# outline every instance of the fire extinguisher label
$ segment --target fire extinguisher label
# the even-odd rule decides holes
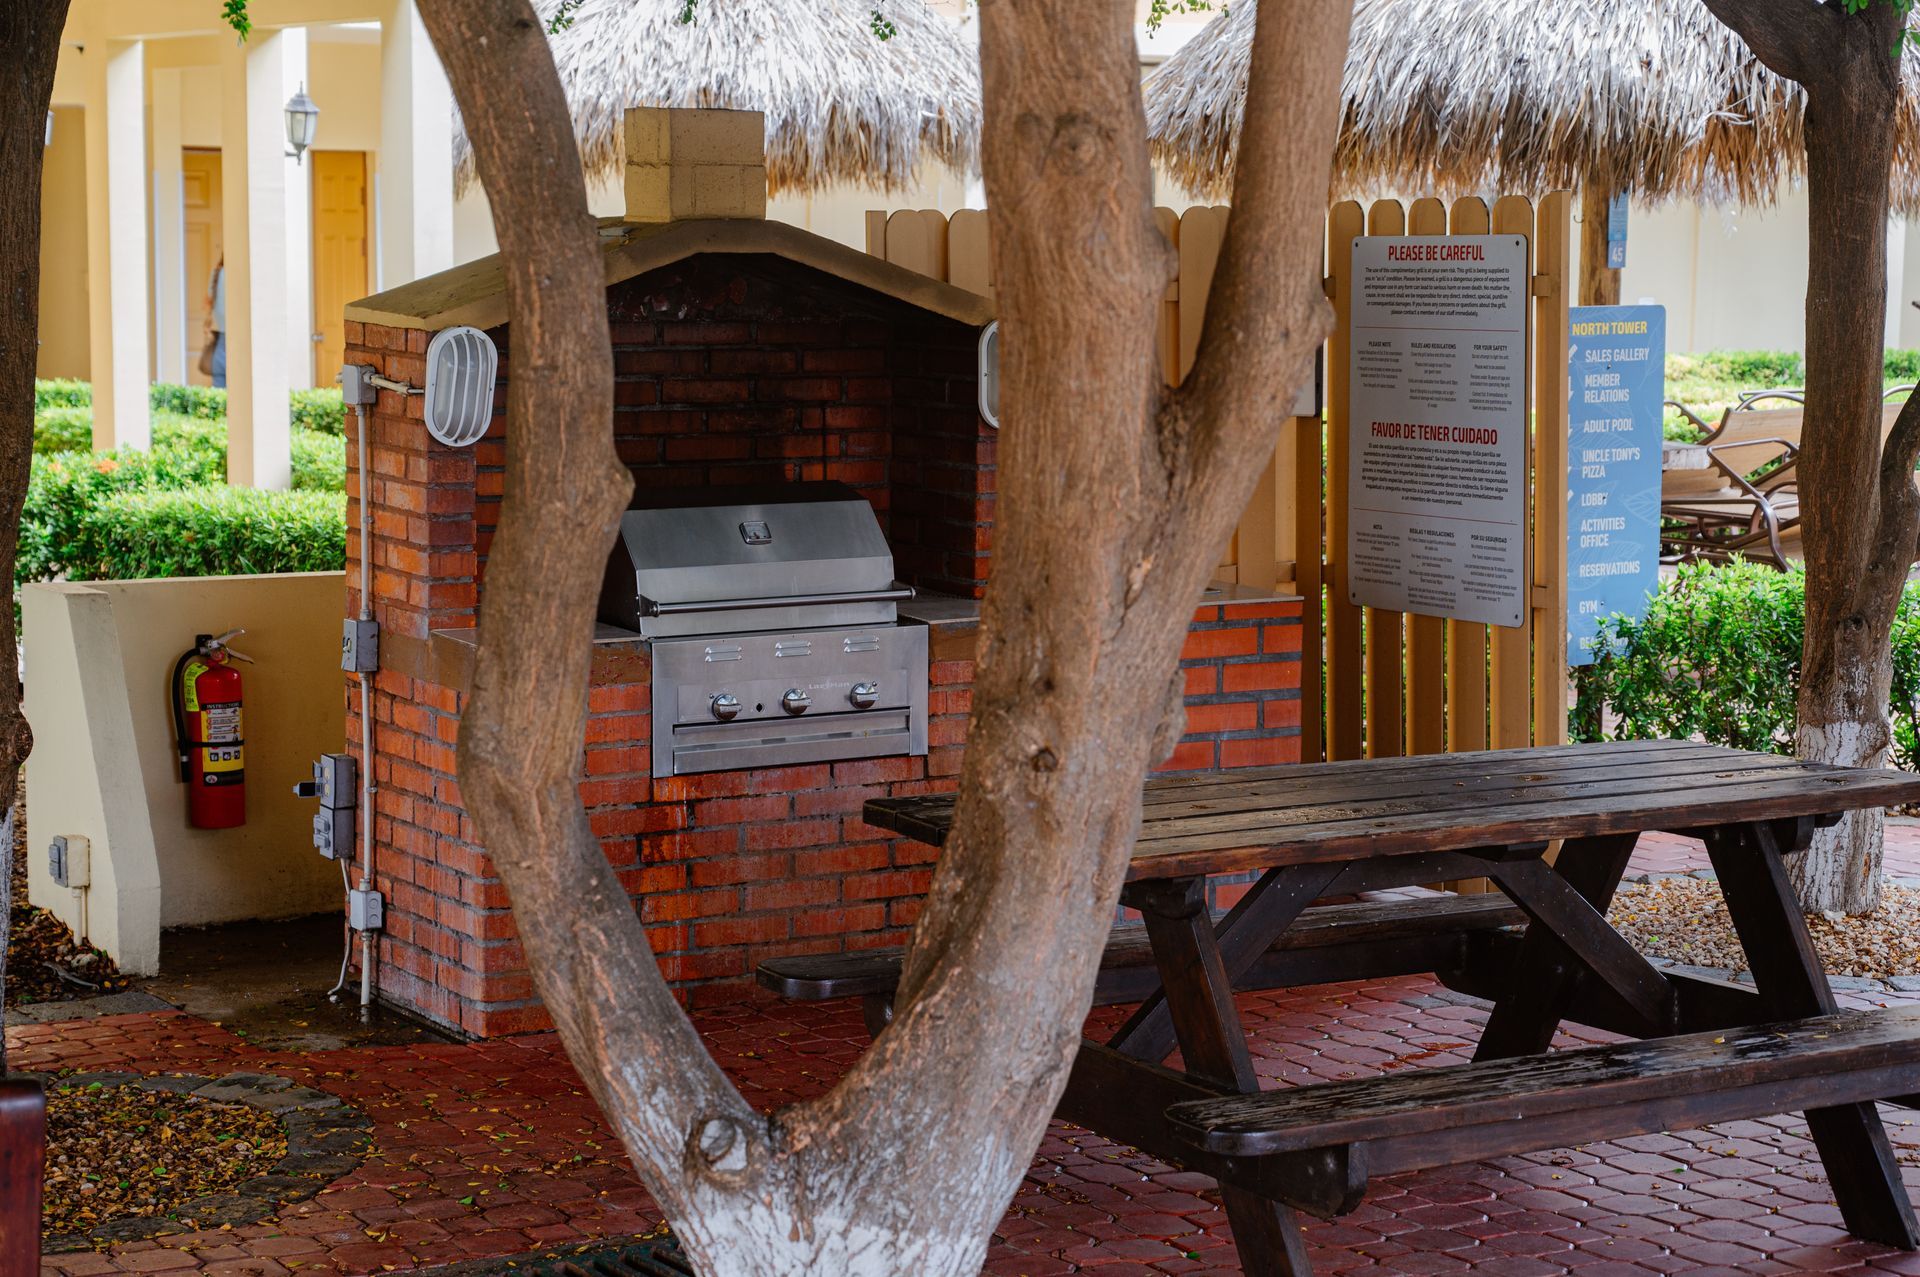
[[[242,706],[238,703],[210,704],[205,707],[205,721],[204,740],[211,745],[227,744],[242,740],[241,727]]]

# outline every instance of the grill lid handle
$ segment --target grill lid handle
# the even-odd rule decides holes
[[[900,601],[913,599],[916,593],[915,588],[896,583],[893,587],[885,590],[782,596],[767,596],[744,599],[674,602],[659,602],[642,597],[641,601],[644,614],[654,616],[709,612],[766,609],[827,604]]]

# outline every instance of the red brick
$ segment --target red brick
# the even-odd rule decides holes
[[[1259,651],[1259,633],[1255,627],[1215,630],[1194,630],[1189,632],[1181,654],[1181,660],[1205,660],[1231,656],[1253,655]]]
[[[730,918],[695,924],[692,930],[692,943],[699,949],[771,942],[786,939],[790,933],[789,914],[777,913],[741,918]]]
[[[1258,705],[1251,701],[1220,704],[1190,705],[1186,707],[1186,730],[1189,735],[1251,730],[1258,726]]]
[[[793,860],[788,854],[756,855],[728,855],[709,860],[698,860],[689,865],[690,881],[696,888],[791,877]],[[755,827],[749,827],[747,833],[751,835]]]
[[[1220,765],[1225,768],[1274,765],[1299,762],[1300,738],[1290,736],[1220,741]]]
[[[1232,664],[1222,667],[1222,690],[1229,693],[1251,691],[1298,688],[1301,683],[1301,670],[1299,661],[1279,660],[1240,664]]]

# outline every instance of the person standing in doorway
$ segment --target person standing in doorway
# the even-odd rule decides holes
[[[208,300],[208,339],[202,364],[202,371],[209,375],[213,386],[224,389],[226,384],[227,345],[225,315],[225,276],[223,255],[215,267],[209,285]]]

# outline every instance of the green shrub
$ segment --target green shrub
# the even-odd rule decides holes
[[[291,433],[291,457],[292,487],[296,490],[344,493],[346,481],[346,445],[343,435],[325,433],[317,430],[297,429]]]
[[[1884,378],[1887,382],[1912,384],[1920,381],[1920,350],[1890,350],[1885,351]]]
[[[1613,738],[1697,738],[1739,748],[1786,753],[1793,752],[1805,613],[1804,570],[1781,571],[1741,561],[1725,565],[1688,564],[1654,596],[1643,620],[1614,617],[1602,624],[1595,664],[1575,671],[1576,702],[1570,714],[1570,732],[1580,740],[1601,740],[1603,707],[1615,715]],[[1920,584],[1910,584],[1903,594],[1892,630],[1893,682],[1890,707],[1896,765],[1920,771]]]
[[[224,460],[210,461],[205,455],[183,449],[157,448],[150,452],[127,448],[110,454],[70,453],[34,457],[23,508],[15,575],[16,583],[50,579],[60,575],[80,576],[91,557],[87,519],[99,504],[114,493],[176,489],[224,482]]]
[[[35,413],[50,408],[90,407],[91,403],[91,386],[89,382],[69,379],[35,379]]]
[[[33,451],[36,455],[88,451],[92,448],[92,410],[89,406],[53,406],[35,410]]]
[[[294,428],[315,431],[336,436],[344,436],[345,409],[341,392],[336,386],[310,389],[296,389],[291,392],[291,420]]]
[[[208,420],[222,420],[226,417],[227,393],[224,389],[168,383],[155,383],[150,390],[150,406],[155,411]]]
[[[1735,383],[1747,389],[1761,389],[1804,384],[1804,358],[1798,351],[1716,351],[1695,357],[1695,365],[1701,375]]]
[[[174,491],[160,490],[120,491],[107,496],[84,516],[82,536],[91,560],[81,565],[85,577],[99,579],[259,574],[277,572],[339,570],[345,563],[345,504],[338,494],[315,492],[282,492],[226,487],[206,487]]]

